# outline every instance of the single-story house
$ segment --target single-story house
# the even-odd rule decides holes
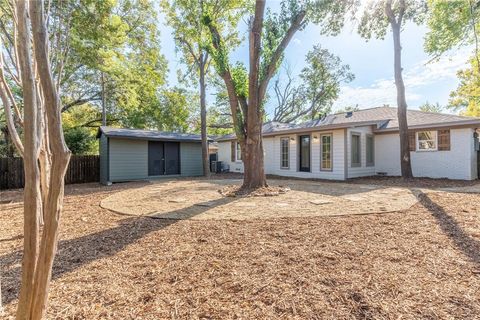
[[[102,126],[99,130],[97,137],[100,141],[99,151],[100,155],[100,182],[104,184],[115,182],[139,180],[169,176],[203,176],[201,135],[192,134],[143,130],[114,128]]]
[[[357,177],[378,175],[401,176],[400,161],[399,132],[396,107],[379,107],[356,111],[329,115],[321,119],[298,124],[271,122],[265,123],[263,127],[264,163],[266,174],[307,178],[316,178],[336,180],[344,180]],[[409,128],[409,139],[412,168],[415,177],[424,177],[471,180],[479,178],[480,169],[479,148],[480,118],[408,110],[407,117]],[[218,160],[228,165],[230,172],[243,172],[243,166],[240,147],[233,134],[218,139]]]

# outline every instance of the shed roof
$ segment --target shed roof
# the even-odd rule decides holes
[[[101,126],[97,135],[98,138],[102,134],[108,137],[125,138],[129,139],[150,140],[166,141],[193,142],[201,142],[201,135],[196,134],[182,133],[161,131],[149,130],[118,128],[109,127],[105,126]]]

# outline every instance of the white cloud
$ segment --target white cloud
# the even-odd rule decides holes
[[[407,95],[407,103],[415,105],[422,103],[428,99],[422,92],[438,83],[442,81],[455,81],[457,71],[465,67],[467,63],[469,54],[464,49],[452,56],[444,57],[437,61],[431,62],[427,60],[417,64],[408,70],[404,70],[404,79]],[[370,87],[345,85],[341,87],[341,92],[339,98],[334,105],[334,109],[357,105],[361,108],[366,108],[380,106],[384,104],[396,106],[396,89],[393,76],[388,79],[377,79]]]

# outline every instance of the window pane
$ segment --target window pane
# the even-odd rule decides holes
[[[240,143],[237,142],[237,154],[236,152],[237,156],[237,160],[242,160],[241,153],[241,148]]]
[[[331,145],[332,139],[331,135],[322,135],[321,139],[322,143],[321,150],[322,154],[321,155],[321,169],[331,169],[332,167],[332,162]]]
[[[374,162],[374,140],[373,136],[367,136],[366,141],[366,160],[368,164],[373,164]]]
[[[284,168],[288,168],[289,166],[289,138],[282,138],[281,141],[281,167]]]
[[[436,131],[424,131],[422,132],[418,132],[417,136],[418,142],[418,146],[419,150],[435,150],[437,141]]]
[[[356,164],[356,165],[360,164],[360,136],[358,135],[352,135],[352,156],[351,154],[352,160],[352,164]]]
[[[432,132],[428,131],[424,131],[426,132],[419,132],[418,135],[418,139],[421,140],[431,140],[433,139],[432,135],[433,136]]]

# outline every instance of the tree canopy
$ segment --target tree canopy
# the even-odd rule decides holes
[[[310,120],[318,118],[331,112],[332,104],[338,97],[340,90],[340,84],[343,82],[349,82],[353,80],[354,76],[348,65],[342,65],[340,58],[331,53],[326,49],[322,49],[320,45],[316,45],[312,50],[307,53],[306,58],[307,66],[303,68],[299,76],[300,84],[295,85],[291,75],[287,72],[288,82],[282,86],[279,79],[276,80],[274,88],[276,94],[277,102],[274,112],[273,121],[290,122]]]

